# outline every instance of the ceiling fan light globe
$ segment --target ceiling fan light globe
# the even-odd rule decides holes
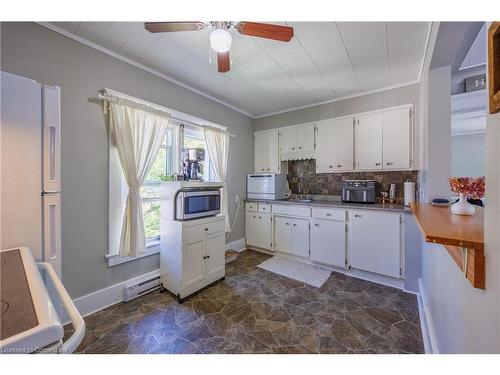
[[[217,29],[212,31],[210,35],[210,43],[211,47],[215,52],[220,53],[224,53],[229,51],[231,47],[232,39],[231,34],[225,30],[221,29]]]

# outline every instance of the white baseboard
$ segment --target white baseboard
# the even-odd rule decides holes
[[[125,286],[136,284],[154,277],[159,276],[160,272],[159,269],[147,273],[124,281],[100,290],[91,293],[75,299],[73,301],[79,312],[84,317],[110,306],[123,301],[123,294]],[[71,321],[64,310],[63,312],[61,321],[66,324]]]
[[[418,302],[418,306],[420,322],[424,345],[425,353],[428,354],[439,354],[432,319],[430,315],[429,307],[427,298],[425,290],[423,287],[422,279],[421,281],[420,277],[418,281],[419,293],[417,298]]]
[[[225,246],[225,250],[230,250],[228,249],[234,250],[240,252],[246,249],[246,247],[245,238],[241,238],[241,239],[228,243]]]

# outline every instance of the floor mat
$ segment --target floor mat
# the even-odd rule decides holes
[[[324,284],[331,274],[331,271],[326,270],[319,267],[281,256],[275,256],[259,264],[258,267],[271,272],[296,280],[318,288],[319,288]]]

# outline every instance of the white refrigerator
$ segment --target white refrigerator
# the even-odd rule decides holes
[[[30,79],[1,71],[1,150],[1,192],[0,196],[1,216],[0,249],[6,249],[24,246],[30,249],[36,261],[50,262],[60,278],[61,274],[61,161],[60,141],[61,137],[60,87],[43,85]]]

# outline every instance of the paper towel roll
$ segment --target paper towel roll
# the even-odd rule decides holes
[[[410,181],[406,181],[405,183],[404,181],[404,204],[405,206],[409,206],[411,202],[415,202],[415,183]]]

